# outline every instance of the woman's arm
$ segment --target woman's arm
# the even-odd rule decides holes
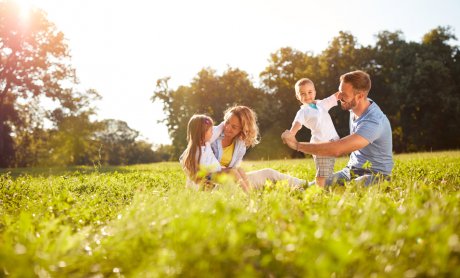
[[[232,161],[231,161],[229,166],[233,168],[239,167],[242,162],[244,156],[246,152],[246,146],[242,140],[238,139],[236,139],[234,152],[232,155]]]

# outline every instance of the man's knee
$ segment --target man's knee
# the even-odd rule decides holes
[[[389,176],[379,174],[375,175],[371,174],[365,174],[367,175],[363,175],[355,179],[356,182],[361,184],[365,186],[369,186],[372,185],[377,184],[384,181],[388,181],[390,180]]]
[[[335,184],[340,185],[344,185],[346,181],[349,181],[350,179],[349,175],[345,170],[341,170],[341,171],[335,173],[331,176],[326,179],[326,181],[325,185],[333,185]]]

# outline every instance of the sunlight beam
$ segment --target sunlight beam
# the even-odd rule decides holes
[[[28,21],[31,10],[33,5],[32,2],[34,1],[30,0],[14,0],[14,1],[18,6],[20,10],[19,16],[22,22],[23,21]]]

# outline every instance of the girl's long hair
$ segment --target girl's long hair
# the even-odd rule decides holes
[[[241,125],[242,130],[239,136],[244,143],[246,147],[253,147],[259,143],[260,141],[259,129],[257,123],[257,117],[255,112],[250,108],[246,106],[240,106],[236,106],[228,108],[224,113],[224,120],[227,121],[232,115],[236,116],[239,120]]]
[[[186,149],[184,153],[184,167],[190,178],[196,181],[197,179],[196,175],[199,169],[198,165],[202,154],[201,150],[201,146],[205,143],[205,135],[208,129],[213,127],[213,122],[211,118],[205,115],[199,114],[195,114],[190,118],[187,129],[187,138],[188,144]]]

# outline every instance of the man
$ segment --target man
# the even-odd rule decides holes
[[[340,171],[335,173],[326,180],[326,185],[330,185],[334,183],[342,184],[346,181],[354,180],[369,185],[383,179],[389,180],[393,166],[392,151],[392,130],[388,119],[375,102],[367,97],[371,87],[371,81],[369,75],[362,71],[354,71],[345,74],[340,77],[340,82],[338,96],[342,109],[350,111],[350,135],[333,142],[312,143],[300,142],[296,140],[294,135],[287,130],[281,136],[283,140],[290,148],[306,153],[321,156],[328,156],[337,157],[351,152],[349,161],[346,167]]]

